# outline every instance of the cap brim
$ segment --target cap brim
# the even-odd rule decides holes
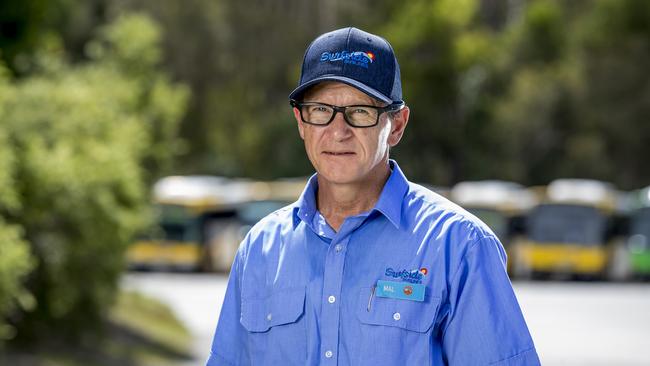
[[[402,101],[394,101],[388,97],[374,89],[356,80],[350,78],[334,75],[325,75],[309,81],[299,86],[289,94],[289,99],[298,100],[307,89],[316,84],[325,81],[336,81],[344,83],[353,87],[376,99],[389,104],[397,103]]]

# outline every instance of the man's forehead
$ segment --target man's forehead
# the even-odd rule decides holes
[[[353,96],[363,101],[368,104],[377,105],[383,104],[381,102],[354,87],[344,83],[336,81],[324,81],[314,85],[305,91],[304,96],[305,100],[308,99],[315,98],[333,93],[345,93],[351,96]]]

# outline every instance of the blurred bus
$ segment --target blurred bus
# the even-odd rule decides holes
[[[157,182],[153,191],[156,221],[151,230],[138,238],[127,251],[127,263],[132,269],[225,271],[229,269],[239,244],[249,227],[268,214],[296,200],[304,184],[303,179],[274,182],[258,182],[246,180],[233,180],[219,177],[201,176],[175,176],[164,178]]]
[[[643,189],[635,191],[630,193],[628,202],[629,206],[628,217],[629,217],[627,235],[628,235],[626,248],[628,253],[629,265],[629,271],[632,276],[650,279],[650,186]]]
[[[217,212],[208,214],[205,221],[205,235],[206,249],[202,265],[202,270],[223,272],[228,271],[233,261],[240,243],[253,225],[269,214],[296,201],[302,192],[307,182],[307,178],[288,178],[269,182],[256,182],[250,186],[252,193],[248,199],[238,203],[229,211],[229,215]]]
[[[601,181],[580,179],[559,179],[550,183],[547,187],[543,203],[532,209],[526,220],[526,239],[518,245],[515,257],[515,275],[519,277],[529,277],[533,275],[560,275],[590,278],[605,278],[609,273],[616,248],[622,247],[622,239],[618,236],[616,230],[618,193],[612,185]]]
[[[537,202],[535,195],[530,191],[518,183],[494,180],[487,180],[483,181],[467,181],[456,184],[451,190],[450,199],[476,216],[489,226],[502,243],[509,256],[513,247],[523,233],[522,224],[525,215]],[[512,260],[508,260],[508,268],[510,272]]]

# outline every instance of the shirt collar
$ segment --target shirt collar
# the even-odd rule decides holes
[[[301,220],[308,224],[312,222],[317,209],[316,200],[316,193],[318,185],[317,174],[313,174],[309,179],[304,190],[293,208],[293,225],[294,230]]]
[[[400,229],[402,217],[402,206],[403,198],[408,190],[408,182],[406,178],[396,162],[391,159],[389,165],[392,171],[382,190],[379,198],[375,206],[372,211],[376,211],[384,215],[396,228]],[[304,190],[293,209],[293,220],[294,230],[301,220],[309,225],[313,222],[313,218],[317,210],[316,199],[316,195],[318,184],[316,173],[310,177]]]
[[[402,205],[404,196],[408,190],[408,181],[396,162],[392,159],[388,161],[392,171],[387,181],[373,210],[375,210],[386,216],[397,229],[401,229],[402,211]]]

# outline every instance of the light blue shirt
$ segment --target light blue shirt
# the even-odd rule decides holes
[[[227,290],[207,365],[479,365],[539,365],[539,360],[506,271],[506,257],[502,246],[491,230],[473,216],[444,198],[418,185],[408,182],[396,163],[390,160],[392,171],[374,208],[366,213],[346,218],[337,233],[328,224],[316,207],[317,178],[313,175],[298,202],[270,214],[252,228],[241,245],[232,267]],[[375,296],[378,280],[394,282],[399,289],[406,285],[424,286],[424,301]]]

